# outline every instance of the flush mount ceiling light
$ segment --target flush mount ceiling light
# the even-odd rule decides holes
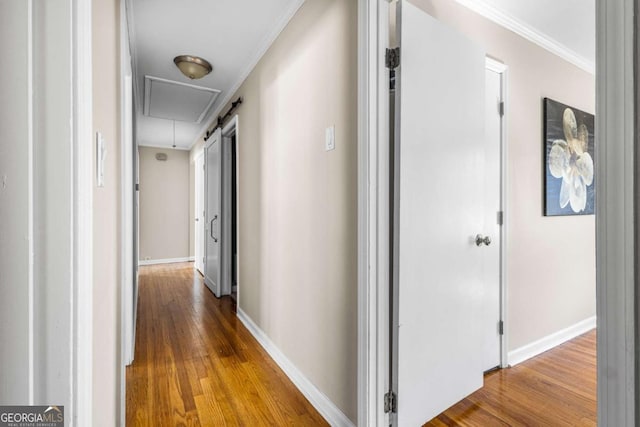
[[[181,55],[174,58],[174,62],[176,65],[185,76],[191,79],[199,79],[210,73],[212,71],[212,67],[210,63],[204,59],[199,57],[188,55]]]

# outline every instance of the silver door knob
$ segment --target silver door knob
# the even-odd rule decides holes
[[[482,236],[481,234],[477,234],[476,237],[475,242],[477,246],[481,246],[484,244],[485,246],[489,246],[491,243],[491,238],[488,236]]]

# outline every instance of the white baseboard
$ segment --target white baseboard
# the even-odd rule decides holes
[[[181,258],[158,259],[148,260],[139,260],[138,265],[142,266],[146,265],[163,264],[171,263],[190,262],[195,260],[195,257],[185,257]]]
[[[514,366],[546,351],[593,329],[596,327],[596,316],[593,316],[566,328],[517,349],[508,352],[508,365]]]
[[[299,390],[332,427],[355,427],[348,417],[302,373],[281,351],[257,325],[252,320],[252,319],[238,307],[237,314],[240,320]]]

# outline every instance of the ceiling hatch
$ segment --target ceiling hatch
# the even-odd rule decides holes
[[[144,115],[157,118],[197,123],[202,121],[220,93],[219,90],[189,84],[146,75],[145,80]]]

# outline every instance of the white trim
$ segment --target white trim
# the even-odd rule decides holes
[[[596,327],[596,315],[582,321],[519,348],[509,352],[508,358],[510,362],[510,366],[514,366],[540,354],[581,335],[592,330]]]
[[[222,135],[228,137],[236,133],[236,131],[238,124],[238,117],[240,117],[236,114],[223,126],[222,131]]]
[[[73,331],[72,338],[72,378],[71,407],[69,411],[72,426],[87,426],[93,424],[93,228],[93,137],[92,32],[92,2],[88,0],[73,0],[72,47],[73,62],[72,66],[73,98],[72,132],[73,140],[73,219],[72,324]]]
[[[501,74],[507,71],[508,67],[507,65],[502,62],[499,61],[488,56],[485,59],[486,67],[484,67],[488,70]]]
[[[242,309],[238,308],[237,312],[237,316],[247,329],[275,362],[279,366],[298,389],[309,401],[331,426],[336,427],[355,427],[346,415],[303,374],[269,338],[266,333],[259,328],[253,321]]]
[[[28,0],[27,5],[27,59],[28,63],[27,68],[27,107],[28,111],[27,124],[28,139],[27,143],[28,161],[28,213],[28,284],[28,362],[28,401],[30,405],[34,405],[35,387],[35,288],[34,254],[35,252],[34,243],[34,154],[34,110],[33,105],[34,97],[33,66],[34,62],[33,6],[33,0]]]
[[[198,219],[194,227],[194,268],[199,271],[204,275],[204,257],[205,251],[204,247],[206,240],[204,224],[205,220],[203,214],[205,209],[204,202],[205,197],[204,190],[204,182],[205,178],[204,167],[204,150],[194,156],[192,163],[194,164],[194,211],[196,219]],[[201,262],[201,270],[197,268],[198,263],[196,260],[200,254]],[[197,235],[200,234],[200,248],[197,247],[198,240]],[[200,204],[198,205],[198,198],[200,198]]]
[[[639,127],[637,118],[638,98],[638,41],[636,37],[638,0],[621,0],[615,1],[597,0],[596,18],[597,25],[596,121],[595,177],[597,200],[596,209],[596,296],[598,321],[597,358],[598,425],[605,426],[628,427],[640,425],[639,391],[638,314],[639,296],[638,285],[637,246],[639,242],[640,221],[637,183],[640,155],[637,145]]]
[[[121,237],[120,269],[121,277],[121,321],[123,326],[122,357],[124,366],[129,365],[133,360],[134,339],[133,322],[133,224],[133,147],[132,128],[133,124],[132,75],[128,73],[125,62],[129,61],[128,52],[125,47],[126,35],[124,0],[120,1],[121,16],[121,64],[121,94],[120,101],[121,113],[120,117],[121,147],[120,151],[121,175],[120,185],[121,203],[120,221]],[[124,370],[121,376],[124,380]]]
[[[152,144],[142,143],[138,143],[137,146],[139,147],[154,148],[166,150],[173,150],[190,151],[190,148],[181,147],[177,146],[175,147],[169,146],[165,146]]]
[[[508,65],[486,56],[486,69],[492,71],[501,75],[501,100],[504,106],[503,114],[501,118],[500,167],[500,209],[503,213],[502,217],[503,221],[500,231],[500,305],[500,318],[503,323],[503,333],[500,338],[500,367],[505,368],[509,365],[508,348],[508,320],[507,299],[508,287],[507,264],[508,252],[507,247],[508,241],[507,237],[508,233],[508,182],[508,152],[507,135],[508,99],[507,95],[508,81]]]
[[[503,27],[573,64],[583,70],[591,74],[595,74],[595,62],[577,53],[571,49],[546,35],[517,18],[482,0],[455,0],[456,2]]]
[[[129,49],[132,60],[132,68],[134,111],[134,115],[141,110],[141,97],[143,97],[139,89],[140,84],[137,48],[136,38],[135,23],[133,15],[133,4],[134,0],[124,0],[125,4],[125,10],[127,21],[127,25],[129,32]],[[134,135],[134,142],[137,138],[137,135]]]
[[[231,247],[231,240],[232,230],[230,226],[230,220],[232,213],[232,209],[230,204],[232,191],[230,170],[232,169],[232,161],[230,147],[230,138],[235,135],[236,139],[236,153],[239,140],[239,117],[236,113],[221,130],[221,158],[222,172],[221,201],[222,201],[220,213],[221,219],[221,243],[220,247],[221,253],[221,295],[229,295],[232,293],[233,261]],[[239,236],[238,209],[238,204],[236,204],[236,236]],[[237,186],[239,175],[236,167],[236,194],[238,196]],[[239,295],[236,299],[236,304],[240,306]],[[236,165],[238,162],[238,158],[236,154]]]
[[[500,296],[501,300],[500,309],[500,315],[503,322],[503,333],[501,343],[501,369],[509,366],[508,350],[509,342],[509,322],[507,306],[509,300],[508,295],[509,284],[508,267],[509,242],[507,237],[510,231],[510,214],[508,193],[509,183],[509,172],[510,166],[509,161],[508,126],[508,119],[510,110],[509,93],[508,89],[509,85],[509,73],[508,66],[504,65],[504,69],[502,73],[502,101],[504,106],[502,119],[501,170],[501,207],[502,213],[501,247]]]
[[[198,131],[197,136],[188,149],[191,150],[202,136],[213,124],[217,122],[217,118],[225,107],[231,100],[245,80],[288,24],[293,17],[306,0],[296,0],[291,3],[289,8],[283,15],[280,21],[274,27],[272,31],[265,36],[254,53],[250,58],[248,63],[244,70],[238,74],[238,78],[226,93],[225,97],[211,116],[211,120],[206,122],[204,126]]]
[[[380,426],[389,425],[389,416],[384,413],[383,395],[390,389],[389,379],[389,314],[388,310],[389,294],[389,206],[389,93],[388,89],[389,73],[385,66],[384,55],[389,39],[389,4],[387,0],[358,0],[358,7],[358,414],[359,426]]]
[[[141,266],[161,264],[178,263],[196,261],[194,256],[189,257],[174,258],[164,259],[155,259],[143,260],[139,260],[138,265]]]
[[[119,382],[118,417],[120,425],[124,426],[126,422],[126,367],[133,362],[135,351],[135,326],[134,289],[135,285],[134,248],[134,175],[134,158],[133,117],[134,112],[133,99],[133,79],[130,52],[128,42],[128,30],[125,0],[119,0],[119,6],[120,42],[119,46],[120,58],[120,137],[121,142],[120,155],[121,178],[120,183],[120,250],[120,348],[120,356],[118,370]]]

